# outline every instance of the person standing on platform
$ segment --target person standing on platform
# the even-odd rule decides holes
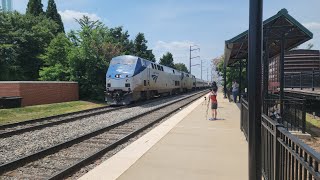
[[[217,91],[216,91],[213,89],[212,89],[209,96],[208,105],[211,100],[212,119],[211,117],[209,120],[216,120],[217,118],[217,108],[218,104],[217,99]]]
[[[239,90],[239,84],[234,80],[232,84],[232,91],[233,99],[235,103],[237,102],[237,98]]]

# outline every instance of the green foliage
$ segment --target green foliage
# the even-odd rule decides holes
[[[0,76],[1,80],[37,80],[39,76],[39,70],[42,65],[42,61],[39,56],[44,53],[45,49],[49,44],[53,38],[57,31],[57,27],[56,23],[48,19],[42,15],[36,17],[31,15],[22,15],[16,12],[12,13],[0,13],[1,24],[0,33],[1,40],[0,51],[0,63],[5,65],[0,67],[6,70],[2,71]]]
[[[189,73],[189,72],[185,64],[183,63],[177,63],[174,65],[175,69],[176,69],[183,72]]]
[[[152,50],[148,50],[147,43],[148,42],[145,38],[143,33],[138,33],[134,41],[133,51],[136,56],[149,60],[153,62],[155,62],[155,57],[153,53],[152,54]]]
[[[240,66],[239,62],[238,62],[233,65],[235,67],[227,67],[226,70],[226,75],[227,87],[229,90],[232,86],[232,81],[235,80],[239,83],[239,70],[240,72],[239,64]],[[224,56],[221,56],[218,61],[219,61],[218,66],[217,64],[217,69],[216,69],[220,74],[223,78],[224,68]],[[247,87],[246,77],[246,73],[245,66],[242,67],[241,78],[241,87],[239,88],[243,89],[246,87]]]
[[[44,63],[44,67],[40,70],[40,80],[53,81],[66,81],[70,80],[70,70],[69,55],[72,49],[72,44],[68,38],[62,33],[60,33],[52,40],[50,44],[46,50],[45,54],[41,57]]]
[[[167,52],[167,53],[163,55],[160,59],[160,60],[159,64],[167,66],[173,68],[175,68],[173,57],[173,55],[169,52]]]
[[[148,49],[146,40],[143,33],[139,33],[134,40],[129,39],[129,35],[128,31],[123,30],[123,27],[107,28],[99,21],[93,21],[85,16],[77,22],[81,25],[81,29],[76,31],[72,29],[66,36],[61,18],[57,10],[56,4],[54,0],[49,0],[46,14],[43,13],[41,0],[29,0],[26,14],[24,15],[17,12],[9,13],[0,13],[0,80],[22,80],[75,81],[79,83],[80,91],[80,97],[87,99],[97,99],[102,100],[104,96],[105,84],[105,74],[111,59],[116,56],[126,54],[135,55],[155,62],[155,57],[152,50]]]
[[[39,16],[39,15],[43,14],[43,5],[41,1],[42,0],[29,0],[27,7],[26,14],[35,16]]]
[[[124,31],[122,26],[118,26],[120,27],[111,28],[110,30],[110,34],[112,38],[112,43],[116,44],[117,45],[121,46],[122,52],[122,54],[127,55],[134,54],[134,46],[133,41],[131,41],[129,40],[129,36],[128,31]]]
[[[121,46],[116,44],[112,44],[113,39],[108,28],[104,27],[104,25],[99,21],[91,21],[88,17],[84,16],[82,19],[78,20],[81,27],[81,30],[72,33],[72,41],[79,46],[75,47],[70,54],[70,66],[71,80],[79,82],[80,90],[80,97],[84,98],[84,97],[92,99],[103,99],[105,86],[105,74],[110,62],[111,58],[121,54]]]
[[[65,32],[64,30],[64,26],[60,15],[57,10],[56,4],[54,0],[49,0],[48,3],[47,9],[46,11],[46,15],[49,19],[50,18],[55,21],[58,25],[58,31],[59,33],[63,33]]]

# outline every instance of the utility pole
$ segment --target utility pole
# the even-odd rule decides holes
[[[202,63],[203,65],[203,60],[201,60],[201,80],[203,80],[203,75],[202,77],[203,71],[203,67]]]
[[[207,82],[209,79],[209,73],[208,60],[207,63]]]
[[[192,57],[192,51],[199,50],[200,52],[200,49],[197,45],[194,45],[190,46],[190,54],[189,58],[190,56],[189,61],[189,70],[191,75],[191,65],[192,67],[191,62],[192,59],[200,57],[201,56]],[[199,48],[192,48],[194,47],[198,47]]]
[[[210,64],[211,68],[211,84],[213,81],[213,64],[212,63]]]

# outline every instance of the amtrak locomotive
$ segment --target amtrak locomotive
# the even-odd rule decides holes
[[[157,95],[170,95],[207,87],[208,83],[202,80],[196,78],[192,75],[184,72],[149,61],[135,56],[127,55],[126,55],[113,58],[110,63],[109,68],[106,74],[106,93],[105,100],[112,105],[126,105],[138,100],[149,99]]]

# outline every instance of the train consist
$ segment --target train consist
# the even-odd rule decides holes
[[[105,100],[112,105],[126,105],[139,100],[149,99],[158,95],[168,95],[180,93],[208,87],[208,82],[195,78],[194,75],[179,71],[175,69],[152,62],[135,56],[127,55],[115,57],[111,60],[106,76],[106,93]]]

